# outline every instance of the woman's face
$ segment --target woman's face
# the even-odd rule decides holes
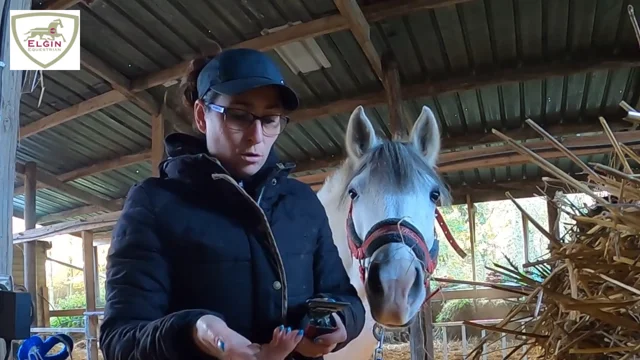
[[[259,171],[264,164],[278,135],[265,136],[262,127],[262,121],[253,121],[243,130],[226,126],[223,114],[206,108],[205,104],[199,99],[194,108],[196,123],[198,130],[205,134],[209,152],[219,160],[232,175],[240,178],[252,176]],[[273,87],[262,87],[234,96],[221,95],[217,97],[213,103],[220,106],[233,109],[245,110],[259,117],[284,114],[278,90]]]

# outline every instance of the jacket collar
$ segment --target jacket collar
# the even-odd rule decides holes
[[[172,178],[181,180],[192,183],[206,183],[211,180],[211,174],[218,173],[228,174],[228,172],[220,162],[214,157],[209,154],[204,140],[184,133],[172,133],[165,138],[165,147],[168,158],[160,164],[160,176],[166,178]],[[272,148],[264,165],[256,174],[247,179],[235,179],[242,182],[244,189],[256,188],[273,177],[288,176],[289,172],[296,166],[290,163],[284,164],[280,162],[274,148]]]

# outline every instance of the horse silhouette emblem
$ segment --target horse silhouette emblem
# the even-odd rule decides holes
[[[11,62],[14,64],[21,63],[17,66],[23,70],[42,70],[46,69],[59,70],[80,70],[79,49],[80,16],[77,10],[53,11],[16,11],[12,10],[11,21],[11,30],[13,41],[12,50],[23,55],[22,59]],[[73,59],[64,57],[73,49],[72,55]],[[23,61],[25,56],[30,61]]]
[[[65,43],[66,41],[63,34],[58,31],[58,27],[64,28],[61,19],[52,20],[47,27],[37,28],[33,28],[22,35],[30,35],[22,41],[27,41],[34,38],[38,36],[40,40],[43,40],[43,37],[48,36],[50,40],[54,40],[60,36]]]

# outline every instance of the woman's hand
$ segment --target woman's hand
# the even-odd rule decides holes
[[[334,313],[333,316],[337,325],[337,330],[331,333],[316,337],[314,340],[303,338],[295,349],[296,352],[304,356],[313,358],[323,356],[330,353],[338,344],[347,340],[347,333],[344,325],[339,316]]]
[[[205,353],[218,359],[231,360],[255,360],[260,348],[241,335],[229,328],[223,320],[213,315],[205,315],[197,321],[194,331],[194,340],[199,349]]]

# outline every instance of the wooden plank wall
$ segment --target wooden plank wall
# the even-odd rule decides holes
[[[47,242],[37,242],[36,251],[36,261],[37,259],[36,267],[37,285],[38,293],[40,293],[41,289],[46,288],[46,269],[47,247]],[[13,250],[13,265],[12,272],[14,280],[14,284],[24,286],[24,261],[22,245],[16,245]],[[43,301],[41,296],[38,297],[39,309],[44,307],[48,308],[49,306]],[[37,324],[43,324],[44,322],[42,311],[39,311]]]

